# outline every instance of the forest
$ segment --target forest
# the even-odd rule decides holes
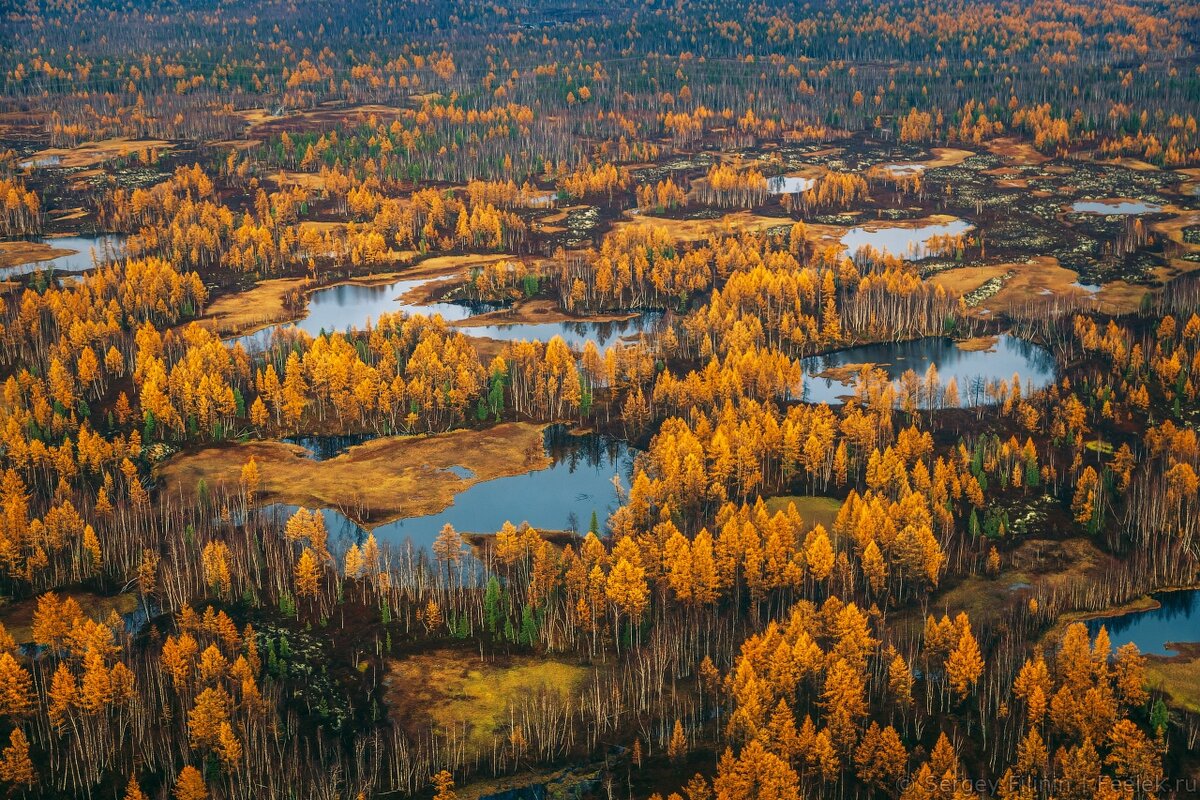
[[[0,785],[4,797],[111,800],[549,800],[1176,800],[1200,795],[1200,4],[1171,0],[763,0],[748,4],[646,0],[342,0],[18,0],[0,5]]]

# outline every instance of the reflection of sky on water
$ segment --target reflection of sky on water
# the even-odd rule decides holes
[[[1108,215],[1134,215],[1159,211],[1161,207],[1155,204],[1141,201],[1123,201],[1111,203],[1098,201],[1078,201],[1073,204],[1072,208],[1075,212]]]
[[[307,316],[297,321],[270,326],[254,333],[230,340],[230,344],[240,341],[247,350],[261,350],[268,346],[275,331],[296,327],[314,337],[322,333],[344,332],[352,328],[362,330],[385,314],[404,313],[413,315],[440,316],[449,323],[462,321],[478,314],[496,310],[500,306],[488,303],[444,302],[418,304],[401,301],[402,297],[425,284],[446,279],[442,277],[403,280],[377,285],[343,284],[317,290],[309,296]],[[663,317],[662,312],[645,312],[630,319],[607,322],[582,321],[500,324],[458,327],[467,336],[513,341],[522,339],[547,341],[558,334],[572,347],[581,349],[589,339],[603,347],[623,337],[632,336],[649,329]]]
[[[581,349],[590,339],[601,349],[626,337],[635,337],[644,331],[650,332],[664,316],[661,311],[645,311],[629,319],[603,322],[579,321],[510,324],[460,327],[460,330],[468,335],[496,339],[504,341],[532,340],[547,341],[556,336],[561,336],[567,345],[575,349]]]
[[[268,327],[237,339],[249,350],[264,349],[270,342],[273,332],[277,329],[295,327],[315,337],[321,333],[344,332],[351,328],[361,330],[385,314],[406,313],[412,314],[439,315],[448,322],[463,320],[475,314],[496,309],[495,305],[440,302],[423,305],[404,302],[401,298],[421,285],[443,279],[439,278],[422,278],[401,280],[379,285],[342,284],[317,290],[309,296],[306,317],[296,321]]]
[[[807,191],[814,185],[814,180],[810,178],[785,176],[778,176],[767,179],[767,189],[769,194],[777,195],[782,194],[793,194]]]
[[[59,165],[61,161],[61,157],[57,155],[49,155],[47,156],[35,157],[26,159],[19,162],[18,165],[21,169],[33,169]]]
[[[1114,650],[1129,642],[1135,643],[1141,652],[1168,656],[1175,654],[1165,647],[1167,642],[1186,643],[1200,643],[1200,589],[1157,593],[1151,596],[1160,604],[1161,608],[1088,620],[1087,624],[1090,634],[1094,636],[1102,625],[1107,629]]]
[[[126,236],[121,234],[106,234],[97,236],[40,238],[35,240],[55,248],[72,250],[76,252],[46,260],[36,261],[0,269],[0,280],[16,276],[52,269],[58,272],[78,273],[92,269],[97,262],[101,264],[124,255]]]
[[[925,171],[925,165],[917,163],[896,163],[884,165],[883,169],[895,176],[903,176],[921,173]]]
[[[598,434],[571,436],[563,425],[547,428],[544,447],[554,462],[547,469],[475,483],[455,496],[453,504],[439,513],[399,520],[372,529],[378,541],[400,545],[408,538],[416,547],[429,547],[447,522],[463,533],[493,533],[508,522],[518,525],[525,521],[540,530],[587,530],[593,510],[602,523],[619,504],[612,478],[619,475],[623,486],[628,486],[635,451],[622,441]],[[335,509],[323,509],[321,513],[331,537],[351,541],[360,540],[366,535],[357,524]],[[285,521],[297,506],[277,504],[265,509]],[[470,469],[452,466],[449,470],[462,477],[470,477]]]
[[[852,257],[860,249],[868,246],[879,252],[885,252],[911,261],[925,256],[925,244],[934,236],[956,236],[967,232],[974,226],[959,218],[944,224],[933,224],[917,227],[888,226],[855,227],[848,230],[840,240]]]
[[[1045,387],[1055,380],[1055,365],[1052,355],[1045,349],[1010,335],[1001,335],[989,351],[971,351],[962,349],[950,338],[932,337],[903,342],[870,344],[804,359],[805,385],[804,399],[810,402],[838,403],[841,397],[853,393],[853,382],[848,384],[816,376],[827,369],[849,365],[871,363],[886,371],[894,381],[911,369],[922,378],[931,363],[935,363],[943,387],[952,376],[956,381],[962,405],[976,405],[985,400],[984,387],[987,382],[1010,381],[1014,374],[1020,375],[1022,391]]]

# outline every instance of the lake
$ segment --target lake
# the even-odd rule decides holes
[[[1052,354],[1043,348],[1010,335],[999,335],[993,347],[987,350],[964,350],[947,337],[930,337],[896,343],[876,343],[803,359],[802,364],[805,373],[804,400],[816,403],[840,403],[842,397],[853,393],[853,382],[848,384],[817,376],[826,370],[849,365],[871,363],[884,370],[896,381],[910,368],[922,378],[930,364],[935,364],[943,387],[952,376],[956,381],[961,405],[972,406],[987,402],[985,387],[988,382],[1010,381],[1014,374],[1020,375],[1022,391],[1046,387],[1056,379],[1055,364]]]
[[[469,336],[483,337],[505,341],[533,340],[547,341],[556,336],[561,336],[568,346],[574,349],[582,349],[590,339],[602,350],[623,339],[636,338],[640,333],[652,331],[665,316],[662,311],[643,311],[628,319],[611,321],[569,321],[534,323],[521,323],[460,327],[461,331]]]
[[[59,165],[61,161],[61,157],[57,155],[50,155],[48,156],[36,157],[23,160],[17,164],[22,169],[32,169]]]
[[[540,531],[573,530],[586,533],[593,511],[602,524],[619,503],[612,479],[618,475],[623,486],[629,487],[635,450],[621,440],[599,434],[572,435],[564,425],[547,427],[544,438],[545,451],[553,461],[548,468],[473,484],[455,496],[453,504],[439,513],[402,519],[375,527],[372,532],[379,541],[399,545],[409,539],[417,547],[428,548],[447,522],[463,533],[494,533],[508,521],[516,525],[527,522]],[[361,527],[335,509],[323,509],[322,514],[331,538],[346,537],[356,541],[365,535]],[[275,504],[264,510],[276,512],[284,519],[295,511],[295,506]],[[461,477],[469,477],[471,472],[461,466],[450,469]]]
[[[440,302],[421,304],[406,302],[400,298],[426,284],[448,279],[443,277],[409,279],[374,285],[344,284],[319,289],[308,297],[307,316],[297,321],[270,326],[253,333],[227,340],[230,345],[239,342],[248,350],[255,351],[267,348],[276,330],[293,326],[315,337],[321,333],[344,332],[351,328],[361,330],[384,314],[404,313],[412,315],[440,316],[449,323],[460,322],[477,314],[498,310],[500,306],[492,303]],[[602,348],[625,337],[635,337],[644,330],[649,330],[663,318],[663,312],[647,311],[626,320],[608,321],[579,321],[497,324],[460,327],[467,336],[490,338],[504,341],[533,340],[547,341],[557,335],[562,337],[570,347],[581,349],[589,339]]]
[[[972,225],[964,220],[955,219],[943,224],[936,223],[917,227],[910,227],[894,225],[876,225],[850,228],[842,237],[841,242],[852,257],[860,249],[868,246],[879,252],[885,252],[909,260],[917,260],[926,256],[926,245],[934,236],[958,236],[972,229]]]
[[[103,234],[92,236],[74,236],[41,238],[34,240],[59,249],[68,249],[75,252],[50,259],[29,262],[6,268],[0,269],[0,279],[29,274],[36,271],[53,270],[57,272],[79,273],[92,269],[98,263],[103,263],[122,257],[125,252],[125,243],[127,236],[120,234]]]
[[[807,191],[814,185],[815,181],[811,178],[784,176],[777,176],[768,179],[767,184],[767,192],[772,195],[793,194]]]
[[[1105,215],[1133,215],[1156,212],[1161,210],[1161,206],[1156,204],[1142,201],[1077,201],[1072,206],[1072,210],[1079,213],[1087,213]]]
[[[460,321],[475,314],[497,309],[496,304],[439,302],[423,305],[402,301],[402,297],[424,285],[446,279],[442,277],[397,280],[389,283],[366,285],[354,283],[341,284],[316,290],[308,297],[306,317],[296,321],[270,326],[254,333],[230,340],[230,344],[237,341],[250,350],[263,349],[268,345],[275,330],[293,326],[315,337],[321,333],[344,332],[351,328],[362,329],[385,314],[406,313],[411,314],[440,315],[448,322]]]
[[[899,177],[915,174],[919,174],[925,172],[925,165],[917,163],[895,163],[883,165],[883,169],[892,175]]]
[[[1159,603],[1160,608],[1087,620],[1088,631],[1094,636],[1103,625],[1107,630],[1114,650],[1129,642],[1135,643],[1142,653],[1170,656],[1176,654],[1167,647],[1167,643],[1200,643],[1200,590],[1182,590],[1155,593],[1150,596]]]
[[[283,437],[281,441],[299,446],[305,449],[309,458],[316,461],[328,460],[344,453],[351,448],[377,438],[382,434],[363,433],[326,436],[315,435]]]

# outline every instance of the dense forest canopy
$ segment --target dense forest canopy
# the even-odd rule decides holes
[[[1200,795],[1200,21],[1200,6],[1167,0],[783,2],[78,2],[7,2],[0,11],[0,792],[33,798],[471,798],[1136,800]]]
[[[1124,4],[938,2],[775,4],[670,3],[540,4],[510,8],[495,3],[347,3],[324,5],[289,3],[143,4],[30,4],[5,15],[12,45],[0,56],[6,96],[52,113],[54,137],[68,142],[106,131],[153,137],[236,135],[242,120],[234,111],[245,107],[300,108],[326,101],[384,103],[435,90],[465,110],[485,110],[502,100],[549,112],[564,103],[587,102],[588,113],[570,113],[557,122],[565,134],[608,137],[627,124],[630,137],[656,135],[664,115],[731,112],[790,127],[805,125],[854,130],[887,126],[897,130],[911,109],[937,118],[924,137],[945,136],[971,114],[1063,144],[1077,138],[1179,164],[1195,159],[1196,131],[1175,121],[1198,101],[1195,44],[1199,12],[1189,4],[1146,2]]]

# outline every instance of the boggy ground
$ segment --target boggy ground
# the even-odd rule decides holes
[[[642,214],[632,215],[627,213],[614,223],[614,229],[638,230],[663,227],[676,241],[687,242],[702,241],[715,234],[728,233],[732,234],[742,231],[760,231],[793,224],[795,220],[789,217],[770,216],[743,210],[735,210],[712,217],[680,219]]]
[[[120,137],[91,142],[85,142],[73,147],[63,148],[48,148],[33,154],[32,159],[58,159],[56,166],[64,168],[89,167],[100,165],[110,160],[150,150],[163,151],[171,149],[173,143],[163,140],[138,140]]]
[[[929,278],[930,282],[943,287],[948,293],[966,295],[972,314],[1010,314],[1035,308],[1040,304],[1073,301],[1082,309],[1104,311],[1108,313],[1127,313],[1136,311],[1148,289],[1121,281],[1104,284],[1094,293],[1083,288],[1080,273],[1062,266],[1054,256],[1037,256],[1027,260],[989,264],[967,265],[939,272]]]
[[[277,441],[264,441],[219,445],[181,452],[160,464],[155,472],[167,491],[194,497],[202,480],[210,491],[222,488],[234,494],[238,493],[242,467],[251,457],[257,461],[261,477],[259,500],[264,503],[281,503],[316,508],[341,508],[363,525],[374,526],[405,517],[437,513],[452,504],[456,495],[475,483],[545,468],[551,464],[543,449],[543,426],[527,423],[504,423],[485,430],[461,430],[421,437],[402,436],[381,438],[364,443],[326,461],[313,461],[302,447]],[[448,469],[456,465],[472,470],[471,477],[461,477]]]
[[[542,655],[494,655],[483,661],[477,651],[464,649],[434,649],[389,660],[384,681],[386,702],[392,718],[414,740],[420,740],[431,728],[440,735],[459,738],[470,757],[482,757],[490,753],[495,742],[507,740],[511,717],[520,707],[535,705],[541,695],[556,695],[559,702],[566,705],[594,668]]]
[[[1148,661],[1146,672],[1147,683],[1150,688],[1162,691],[1168,695],[1172,704],[1193,713],[1200,713],[1200,643],[1180,643],[1173,646],[1178,655],[1167,657],[1152,655],[1147,657]]]
[[[634,165],[637,180],[654,180],[668,175],[700,181],[711,163],[736,157],[767,172],[814,175],[827,171],[862,170],[878,164],[920,164],[925,189],[917,195],[898,196],[890,185],[872,185],[872,196],[850,209],[830,214],[803,214],[785,209],[774,195],[756,209],[727,210],[695,205],[664,215],[622,213],[630,199],[621,193],[604,203],[528,210],[544,224],[534,224],[530,250],[547,252],[561,243],[573,248],[596,243],[607,231],[626,227],[663,226],[680,242],[697,242],[714,233],[782,229],[801,217],[817,245],[833,244],[852,225],[914,224],[953,217],[967,219],[986,244],[986,255],[969,253],[960,275],[951,272],[935,279],[949,288],[983,289],[978,310],[1001,314],[1074,295],[1084,308],[1120,313],[1135,310],[1149,288],[1197,266],[1197,247],[1183,241],[1182,228],[1194,223],[1196,199],[1185,191],[1195,179],[1194,170],[1174,172],[1123,161],[1088,161],[1048,158],[1020,139],[1003,138],[975,147],[931,147],[878,141],[864,134],[818,145],[768,141],[756,147],[727,150],[716,140],[702,142],[698,151],[669,153],[654,164]],[[397,111],[385,106],[322,107],[278,118],[264,112],[246,112],[247,139],[193,146],[178,142],[116,140],[79,145],[66,155],[33,149],[27,156],[58,155],[61,163],[31,170],[27,179],[45,195],[49,231],[87,228],[86,196],[68,185],[93,172],[122,184],[156,180],[174,168],[285,130],[319,129]],[[305,281],[307,267],[297,264],[270,278],[215,269],[203,275],[213,298],[208,314],[223,335],[244,333],[303,315],[302,306],[289,307],[288,294],[317,287]],[[1165,245],[1118,257],[1107,250],[1120,220],[1064,212],[1075,199],[1110,199],[1120,196],[1160,203],[1163,213],[1147,217],[1147,225]],[[481,262],[493,256],[465,254],[418,259],[416,253],[393,253],[389,263],[352,269],[325,269],[319,281],[394,279],[397,267],[418,262],[410,276],[454,271],[442,259]],[[13,254],[0,253],[0,267],[51,255],[26,255],[23,243],[10,243]],[[317,175],[275,170],[264,178],[309,181]],[[149,149],[159,158],[151,168],[128,166]],[[244,202],[237,187],[219,187],[219,193],[234,205]],[[1099,293],[1086,298],[1072,283],[1105,284]],[[314,209],[321,221],[307,220],[304,225],[345,225]],[[481,341],[484,360],[499,348]],[[429,287],[452,298],[454,287]],[[539,297],[538,321],[549,321]]]
[[[794,506],[807,527],[819,524],[830,530],[836,517],[844,502],[837,497],[785,495],[770,498],[765,500],[766,508],[773,514],[777,512],[786,510],[789,504]]]
[[[974,624],[994,628],[1005,625],[1015,606],[1028,604],[1033,596],[1060,598],[1068,609],[1081,599],[1076,596],[1077,591],[1104,581],[1114,557],[1103,552],[1087,539],[1078,537],[1061,540],[1031,538],[1023,540],[1010,551],[1002,554],[1002,570],[992,575],[982,573],[944,584],[928,601],[927,614],[955,616],[965,611]],[[904,609],[892,620],[898,632],[906,628],[913,633],[918,633],[925,620],[920,609]],[[1067,627],[1064,622],[1048,631],[1043,640],[1049,642],[1056,640]],[[1040,530],[1046,523],[1042,521],[1038,523]],[[997,542],[1003,548],[1006,542]]]
[[[308,278],[278,278],[264,280],[248,290],[238,293],[221,295],[208,306],[203,322],[211,325],[220,336],[229,336],[246,334],[270,325],[296,319],[297,312],[291,307],[289,299],[312,289],[313,284]]]

